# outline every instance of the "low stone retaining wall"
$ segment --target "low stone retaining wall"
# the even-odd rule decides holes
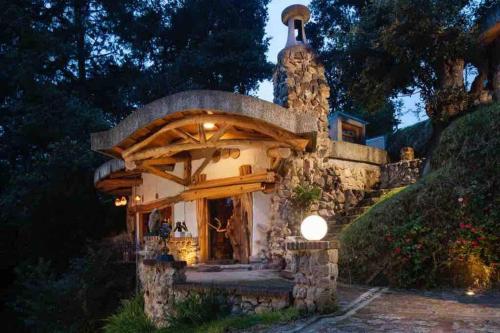
[[[231,314],[245,314],[260,313],[279,310],[289,307],[293,304],[291,290],[261,287],[254,287],[223,285],[211,286],[189,283],[174,285],[174,292],[175,298],[178,302],[194,294],[213,292],[219,293],[226,298],[227,303],[231,309]]]
[[[167,318],[175,314],[175,303],[181,301],[194,294],[214,291],[226,300],[233,314],[242,314],[259,313],[284,309],[292,305],[301,310],[325,312],[334,309],[336,298],[336,288],[338,272],[338,249],[336,242],[328,241],[308,241],[299,237],[289,238],[286,243],[287,257],[290,258],[287,268],[294,278],[293,283],[282,283],[274,285],[267,285],[264,279],[261,285],[253,281],[248,282],[242,281],[240,285],[238,281],[225,283],[210,284],[202,283],[190,283],[186,281],[186,261],[165,262],[157,260],[158,248],[161,243],[157,238],[149,237],[146,241],[145,251],[141,251],[138,264],[138,271],[144,297],[144,311],[157,327],[164,327],[168,325]]]
[[[415,159],[411,160],[404,160],[399,162],[386,164],[381,167],[381,181],[380,188],[392,188],[404,186],[412,184],[416,182],[421,176],[424,159]]]

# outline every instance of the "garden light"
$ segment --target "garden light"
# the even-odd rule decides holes
[[[301,233],[304,238],[308,240],[315,240],[317,241],[322,239],[326,235],[328,228],[326,221],[322,217],[318,215],[310,215],[303,220],[301,224]]]

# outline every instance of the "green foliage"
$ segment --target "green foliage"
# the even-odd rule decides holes
[[[208,314],[207,310],[199,309],[200,299],[190,299],[186,301],[191,304],[181,304],[185,315],[192,317],[182,323],[176,322],[172,325],[166,328],[160,329],[156,329],[144,313],[143,308],[143,299],[138,296],[124,302],[117,312],[105,320],[104,333],[172,333],[181,332],[204,333],[224,333],[229,331],[245,329],[258,325],[263,327],[279,323],[288,322],[300,318],[301,314],[294,308],[289,308],[284,310],[248,315],[228,316],[227,312],[212,313],[213,317],[203,317],[201,322],[196,322],[196,318],[200,316],[193,310],[197,309]],[[212,300],[202,301],[209,304],[213,303],[214,298],[211,295]]]
[[[293,193],[291,198],[291,202],[295,212],[298,216],[300,221],[304,216],[310,210],[311,206],[318,201],[321,197],[321,188],[317,187],[317,186],[305,183],[305,184],[298,185],[293,189]]]
[[[434,171],[413,185],[374,206],[341,234],[341,252],[340,259],[343,269],[343,277],[362,283],[376,276],[375,282],[387,282],[395,286],[408,287],[463,286],[487,287],[496,282],[494,265],[499,259],[500,248],[498,239],[500,214],[498,177],[500,161],[498,153],[500,146],[500,103],[483,107],[455,121],[444,132],[431,160]]]
[[[158,331],[153,324],[147,317],[144,312],[144,303],[142,297],[137,296],[129,300],[124,300],[117,312],[105,320],[104,333],[153,333]]]
[[[414,149],[416,157],[421,158],[427,156],[429,145],[433,131],[432,123],[430,120],[426,120],[396,131],[387,137],[387,150],[392,160],[397,162],[400,158],[400,150],[404,147],[411,147]]]
[[[134,109],[157,98],[182,90],[193,89],[219,89],[242,93],[253,92],[260,80],[270,77],[271,65],[265,60],[268,44],[264,29],[267,18],[267,0],[231,1],[193,0],[183,1],[89,0],[33,1],[22,0],[2,2],[0,17],[0,163],[0,235],[13,235],[2,240],[1,251],[7,259],[3,263],[8,277],[14,278],[13,268],[23,262],[36,266],[39,258],[48,258],[56,275],[69,269],[71,259],[82,255],[87,241],[96,240],[124,228],[125,210],[114,207],[110,197],[96,193],[93,182],[93,172],[105,159],[90,150],[90,133],[107,129],[126,116]],[[12,319],[5,315],[3,323]],[[2,289],[9,290],[8,283]]]
[[[177,327],[199,325],[214,320],[222,318],[228,315],[230,310],[226,301],[226,296],[213,290],[210,290],[206,292],[193,293],[183,300],[179,302],[176,302],[174,306],[176,311],[175,315],[171,318],[169,320],[173,327]]]
[[[292,197],[293,202],[296,206],[301,208],[308,209],[311,205],[319,200],[321,195],[321,189],[317,186],[306,184],[302,184],[304,185],[299,185],[294,188],[294,193]]]
[[[16,285],[13,293],[15,297],[11,304],[14,310],[23,320],[24,325],[29,331],[46,332],[93,332],[101,326],[101,321],[115,310],[121,299],[129,297],[134,288],[135,269],[133,265],[115,264],[111,259],[111,253],[102,249],[96,250],[89,248],[87,254],[84,258],[72,260],[70,270],[61,276],[55,276],[49,262],[41,260],[35,265],[26,265],[18,267]]]
[[[311,5],[316,23],[311,26],[314,45],[319,49],[327,68],[327,74],[332,86],[332,96],[336,105],[356,103],[369,111],[376,111],[384,107],[391,98],[419,92],[426,105],[428,113],[436,119],[444,120],[448,105],[458,106],[467,99],[463,79],[463,64],[478,64],[482,56],[475,45],[478,32],[476,28],[475,14],[478,8],[484,7],[486,1],[456,0],[433,1],[428,0],[363,1],[349,0],[312,0]]]
[[[233,316],[227,317],[219,320],[213,321],[196,328],[193,332],[200,333],[224,333],[230,331],[247,329],[253,326],[259,325],[260,327],[264,327],[280,323],[284,323],[299,319],[301,315],[297,309],[293,308],[289,308],[284,310],[249,315]]]

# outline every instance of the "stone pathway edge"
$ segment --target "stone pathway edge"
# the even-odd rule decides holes
[[[295,333],[302,332],[310,326],[318,322],[323,319],[330,318],[329,323],[335,323],[341,321],[352,316],[359,310],[363,308],[387,291],[389,289],[386,287],[376,287],[370,289],[361,295],[349,304],[344,308],[334,313],[316,316],[310,319],[306,322],[292,330],[288,331],[288,333]]]

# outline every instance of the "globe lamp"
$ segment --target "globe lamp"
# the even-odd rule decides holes
[[[310,215],[303,220],[300,227],[302,236],[306,239],[312,241],[318,241],[322,239],[326,234],[328,229],[326,221],[322,217],[318,215]]]

